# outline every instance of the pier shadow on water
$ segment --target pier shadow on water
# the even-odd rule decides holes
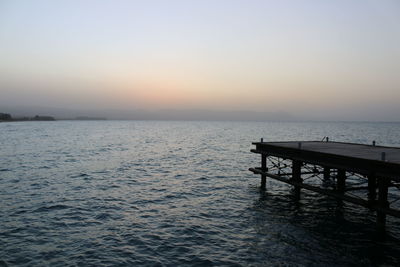
[[[271,187],[265,191],[252,186],[251,190],[258,196],[250,208],[254,211],[254,217],[251,223],[260,237],[264,236],[263,241],[257,240],[253,245],[258,247],[260,253],[270,254],[270,259],[276,258],[279,253],[270,250],[273,243],[284,244],[285,248],[282,252],[282,258],[272,262],[268,261],[266,265],[287,264],[310,266],[355,266],[359,265],[370,266],[377,266],[381,265],[396,266],[400,265],[400,259],[393,255],[400,255],[400,239],[396,235],[399,229],[395,220],[388,219],[388,229],[384,234],[376,230],[376,217],[375,212],[344,202],[302,189],[300,197],[288,185],[278,185],[274,182],[269,182],[267,186]]]

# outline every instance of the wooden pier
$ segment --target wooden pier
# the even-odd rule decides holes
[[[254,173],[261,175],[261,189],[266,191],[266,177],[293,185],[295,197],[299,198],[301,188],[333,197],[341,201],[345,201],[366,207],[377,212],[377,226],[379,230],[384,231],[386,222],[386,214],[400,218],[400,208],[393,204],[400,204],[400,152],[400,148],[376,146],[375,142],[371,145],[367,145],[351,143],[329,142],[328,137],[325,141],[262,142],[254,142],[255,148],[250,152],[261,154],[261,167],[248,169]]]

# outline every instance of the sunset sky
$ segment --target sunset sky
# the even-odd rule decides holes
[[[215,0],[187,1],[120,1],[82,0],[76,1],[0,0],[0,105],[27,105],[72,108],[84,108],[159,109],[166,108],[185,109],[189,108],[266,111],[285,111],[306,116],[320,114],[321,118],[350,116],[364,120],[376,115],[382,119],[393,120],[400,117],[400,1],[371,0],[319,1]]]

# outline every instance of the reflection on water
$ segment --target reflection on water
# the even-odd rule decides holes
[[[389,236],[384,242],[375,237],[375,214],[367,209],[346,203],[340,208],[334,199],[303,190],[300,202],[294,199],[289,186],[269,179],[266,193],[259,191],[259,177],[248,172],[248,167],[259,166],[259,158],[250,152],[251,142],[263,137],[267,140],[320,140],[324,135],[333,140],[369,143],[375,140],[380,144],[400,146],[400,124],[348,123],[253,123],[225,122],[143,122],[109,121],[75,122],[0,123],[0,213],[0,265],[20,266],[47,265],[55,266],[82,265],[108,266],[113,265],[301,265],[305,266],[398,265],[400,249],[400,228],[398,220],[388,217]]]

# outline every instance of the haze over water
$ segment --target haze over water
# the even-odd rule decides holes
[[[52,1],[48,0],[28,1],[4,1],[0,2],[0,112],[7,112],[7,108],[41,107],[106,110],[111,109],[137,110],[182,109],[241,110],[277,112],[284,111],[307,119],[330,120],[397,121],[400,116],[400,74],[400,4],[397,0],[281,1],[242,0],[198,1],[124,1]]]
[[[400,123],[289,123],[112,121],[87,122],[60,121],[56,122],[28,122],[0,123],[0,233],[0,265],[17,266],[124,266],[128,265],[153,266],[206,266],[217,265],[240,266],[357,266],[399,266],[400,240],[399,220],[388,217],[389,239],[380,242],[375,236],[375,212],[346,203],[343,209],[339,208],[335,199],[303,190],[300,202],[295,201],[288,185],[268,179],[266,194],[259,191],[260,177],[249,172],[247,168],[259,166],[259,156],[249,152],[252,142],[262,137],[266,140],[321,140],[323,136],[329,136],[331,140],[370,143],[375,139],[379,145],[400,146]]]

